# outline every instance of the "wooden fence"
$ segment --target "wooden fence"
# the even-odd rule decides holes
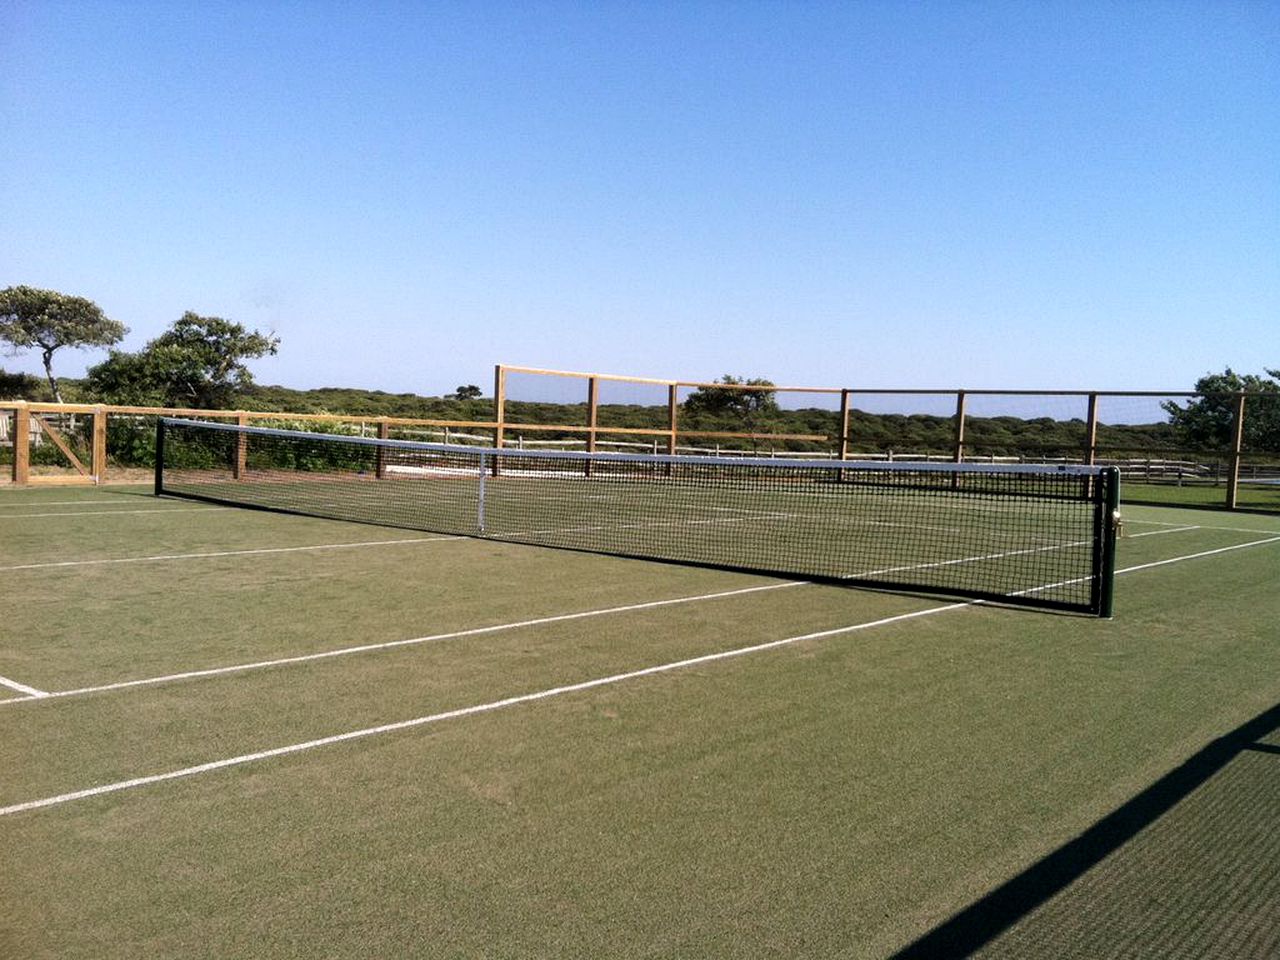
[[[655,452],[676,453],[682,441],[727,442],[825,444],[829,455],[847,460],[858,447],[858,438],[850,432],[854,404],[876,397],[907,396],[944,398],[950,408],[951,432],[947,458],[962,463],[967,457],[966,426],[970,419],[969,404],[977,398],[1074,398],[1087,409],[1079,451],[1070,458],[1075,462],[1098,463],[1099,401],[1108,398],[1194,398],[1198,394],[1178,391],[1085,391],[872,389],[819,387],[757,386],[657,379],[497,365],[494,378],[494,415],[492,420],[459,420],[254,411],[0,401],[0,423],[8,418],[12,454],[11,480],[19,485],[103,483],[108,479],[108,424],[111,417],[167,416],[232,420],[245,425],[264,420],[350,424],[387,438],[393,428],[479,431],[498,448],[514,444],[526,434],[578,435],[587,451],[599,451],[602,437],[650,438]],[[725,391],[769,391],[777,398],[817,396],[833,406],[837,434],[699,430],[682,427],[681,391],[709,389]],[[583,394],[577,405],[585,409],[584,424],[524,422],[510,418],[509,379],[512,374],[581,382]],[[665,397],[665,414],[661,427],[623,427],[600,423],[601,385],[605,383],[637,384],[661,388]],[[1232,440],[1222,469],[1215,467],[1215,478],[1225,486],[1225,506],[1238,506],[1247,393],[1232,394],[1233,413]],[[46,475],[32,469],[32,438],[52,444],[66,461],[60,473]],[[89,442],[78,447],[56,418],[90,418]]]

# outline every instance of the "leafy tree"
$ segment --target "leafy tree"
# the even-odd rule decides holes
[[[52,366],[53,354],[64,346],[76,348],[109,346],[120,341],[128,331],[124,324],[108,318],[97,304],[84,298],[20,285],[0,291],[0,339],[11,344],[15,350],[35,348],[40,350],[48,382],[55,401],[63,402]]]
[[[478,386],[474,385],[459,385],[453,394],[449,395],[448,399],[466,400],[477,399],[481,398],[482,392]]]
[[[110,350],[106,360],[88,369],[84,383],[86,395],[91,399],[126,405],[153,406],[170,406],[167,388],[167,374],[159,357],[147,349],[136,352]]]
[[[218,317],[203,317],[188,311],[167,330],[136,353],[112,351],[107,360],[88,371],[87,388],[91,396],[126,403],[192,407],[214,409],[232,407],[238,393],[252,386],[254,380],[244,361],[276,354],[280,338],[245,329],[243,325]]]
[[[769,388],[774,386],[773,382],[762,378],[746,379],[725,375],[714,382],[729,388],[709,386],[696,389],[686,399],[683,406],[687,414],[705,414],[711,416],[734,417],[752,421],[760,414],[773,413],[779,409],[773,390],[766,389],[731,389],[735,387]]]
[[[1183,442],[1191,446],[1209,449],[1230,447],[1236,406],[1236,395],[1242,391],[1269,395],[1263,398],[1247,401],[1243,441],[1246,448],[1256,450],[1280,450],[1280,370],[1267,369],[1264,376],[1237,374],[1228,367],[1222,374],[1208,374],[1198,380],[1194,388],[1198,396],[1181,407],[1176,401],[1165,401],[1162,406]]]

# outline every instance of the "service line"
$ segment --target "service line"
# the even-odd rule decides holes
[[[1199,529],[1253,534],[1268,535],[1280,532],[1274,529],[1266,529],[1230,526],[1225,526],[1214,524],[1197,524],[1194,528]],[[1128,524],[1136,524],[1171,527],[1182,527],[1182,525],[1174,522],[1123,517],[1123,523]]]

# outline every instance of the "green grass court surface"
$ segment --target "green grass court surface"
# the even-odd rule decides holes
[[[158,499],[140,487],[0,489],[0,565],[5,603],[0,629],[0,957],[783,957],[1254,958],[1280,953],[1280,516],[1128,505],[1111,621]]]

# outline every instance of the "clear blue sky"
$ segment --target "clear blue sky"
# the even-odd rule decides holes
[[[1245,373],[1280,365],[1280,4],[1273,2],[1035,2],[333,3],[66,3],[12,0],[0,5],[1,286],[21,283],[86,296],[132,328],[124,346],[135,350],[187,310],[231,318],[282,337],[280,356],[254,364],[259,382],[439,393],[472,381],[488,388],[495,361],[663,377],[766,376],[780,383],[881,387],[1190,388],[1200,374],[1229,365]],[[59,372],[76,376],[102,352],[60,353]],[[40,369],[30,354],[0,359],[6,369]]]

